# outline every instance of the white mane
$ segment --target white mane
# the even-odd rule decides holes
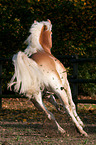
[[[46,25],[48,29],[46,31],[48,30],[51,31],[52,27],[51,23],[48,21],[46,21],[38,22],[37,21],[33,23],[29,31],[31,33],[27,39],[26,41],[25,39],[25,43],[29,44],[28,45],[26,49],[25,48],[25,53],[29,56],[35,53],[39,50],[43,50],[43,49],[39,42],[39,39],[42,27],[45,25]]]

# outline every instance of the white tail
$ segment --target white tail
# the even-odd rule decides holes
[[[31,97],[33,93],[35,93],[39,91],[43,83],[42,79],[42,75],[43,76],[41,71],[40,71],[38,66],[36,62],[33,60],[27,57],[26,54],[22,53],[24,52],[19,51],[18,54],[17,54],[13,56],[13,60],[15,68],[15,72],[13,77],[12,78],[9,84],[8,83],[8,87],[10,87],[14,84],[15,84],[14,91],[18,92],[20,89],[20,94],[22,93],[28,95],[26,96]],[[14,83],[15,78],[16,80]]]

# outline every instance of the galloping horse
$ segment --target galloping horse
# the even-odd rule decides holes
[[[15,72],[8,86],[11,90],[11,86],[15,84],[14,89],[16,92],[20,91],[20,94],[24,94],[32,100],[33,102],[37,107],[42,109],[48,117],[49,119],[54,121],[58,129],[61,133],[64,133],[65,131],[58,123],[52,113],[48,111],[44,104],[42,100],[42,93],[46,91],[47,90],[50,97],[51,103],[53,103],[58,109],[58,105],[52,95],[53,93],[57,95],[61,102],[63,106],[67,111],[70,116],[81,134],[88,136],[86,132],[83,129],[84,124],[83,123],[79,117],[76,112],[75,105],[72,99],[71,91],[68,80],[67,79],[67,73],[65,68],[61,62],[51,54],[52,42],[52,35],[51,28],[52,30],[52,25],[50,20],[39,22],[35,21],[31,27],[30,32],[31,33],[27,40],[24,42],[28,43],[28,47],[26,48],[24,53],[20,51],[15,55],[13,56],[13,60],[15,68]]]

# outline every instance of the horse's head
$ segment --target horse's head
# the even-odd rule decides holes
[[[38,50],[42,51],[40,50],[44,50],[50,53],[50,50],[52,46],[52,37],[51,39],[52,31],[51,33],[52,26],[51,21],[49,19],[46,21],[39,22],[35,21],[34,22],[31,27],[29,32],[31,33],[30,35],[25,42],[26,44],[27,42],[28,46],[26,50],[25,50],[27,54],[28,54],[30,50],[31,55],[32,54],[38,51]]]

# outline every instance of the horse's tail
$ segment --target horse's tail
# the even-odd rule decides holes
[[[15,69],[15,72],[9,84],[8,85],[9,88],[15,84],[14,89],[15,92],[19,92],[19,90],[21,95],[22,93],[25,94],[30,97],[33,94],[39,91],[39,90],[43,84],[42,77],[42,73],[39,68],[37,63],[33,60],[29,58],[28,58],[26,54],[20,51],[15,55],[13,57],[13,61]]]

